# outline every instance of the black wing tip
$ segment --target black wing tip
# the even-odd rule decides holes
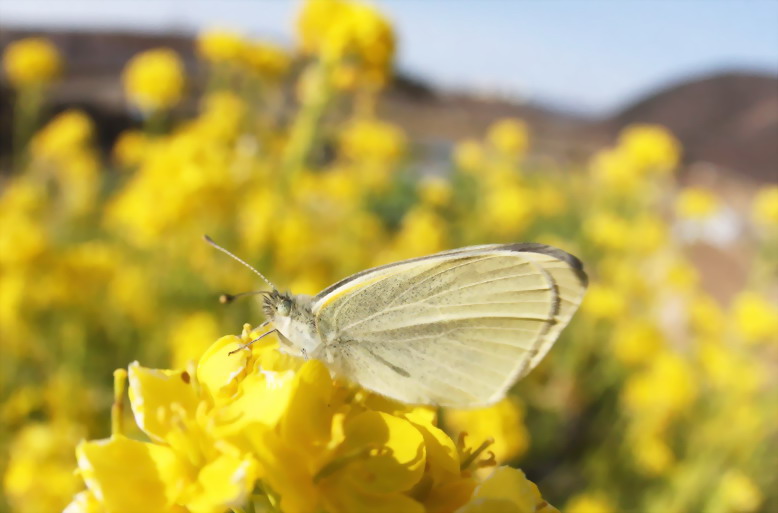
[[[575,256],[565,251],[555,247],[539,243],[518,243],[507,245],[508,250],[520,252],[531,252],[545,254],[551,256],[567,263],[576,274],[582,282],[584,286],[588,286],[588,277],[585,271],[582,261]]]

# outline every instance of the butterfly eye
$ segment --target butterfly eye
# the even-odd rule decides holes
[[[289,298],[283,298],[278,304],[277,310],[280,315],[287,316],[289,315],[291,310],[292,302]]]

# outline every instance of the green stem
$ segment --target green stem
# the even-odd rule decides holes
[[[291,186],[304,166],[311,151],[315,146],[321,121],[326,111],[332,96],[332,90],[329,77],[332,64],[321,59],[315,65],[312,76],[312,84],[307,85],[302,105],[291,129],[288,143],[284,153],[281,168],[282,174],[280,182],[283,195],[287,196]]]
[[[33,135],[38,122],[44,97],[44,91],[42,87],[31,87],[33,86],[17,90],[17,96],[14,108],[14,115],[12,149],[12,169],[17,169],[21,170],[27,159],[27,147]]]

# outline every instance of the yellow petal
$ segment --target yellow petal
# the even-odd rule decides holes
[[[423,436],[411,423],[403,419],[381,412],[366,411],[355,416],[345,426],[345,441],[339,449],[339,454],[356,452],[361,448],[374,448],[369,457],[355,460],[346,471],[355,476],[359,476],[360,485],[367,490],[384,493],[408,490],[420,480],[423,474],[426,460]]]
[[[78,467],[91,493],[101,501],[107,511],[114,513],[136,513],[140,511],[151,513],[166,513],[176,501],[187,480],[186,470],[173,451],[168,447],[136,441],[119,435],[110,439],[82,442],[77,448]]]
[[[353,475],[354,485],[351,492],[335,495],[327,495],[325,502],[325,510],[347,513],[361,513],[365,512],[376,513],[425,513],[424,506],[406,495],[398,493],[391,494],[372,493],[358,488],[359,476]]]
[[[246,503],[255,483],[257,471],[256,464],[250,457],[242,458],[236,454],[222,454],[201,469],[196,483],[193,495],[187,498],[186,503],[187,507],[191,513],[220,513],[230,508],[237,508],[242,506]]]
[[[151,438],[156,441],[164,441],[171,430],[175,425],[176,419],[182,412],[193,416],[198,400],[197,396],[190,382],[192,378],[184,371],[178,371],[146,368],[140,366],[137,361],[128,366],[129,395],[131,406],[138,426]]]
[[[314,447],[326,445],[330,437],[330,430],[335,406],[331,400],[332,396],[332,381],[328,371],[322,362],[315,360],[308,360],[297,373],[294,385],[294,391],[281,424],[281,435],[288,441],[293,440],[307,450],[313,450]]]
[[[515,513],[535,513],[538,506],[546,506],[534,484],[527,480],[522,471],[507,466],[503,466],[495,469],[490,476],[483,481],[474,491],[471,503],[460,509],[457,513],[470,513],[492,511],[503,511]],[[485,508],[484,504],[490,504],[493,509]],[[513,504],[512,508],[505,503]]]
[[[314,484],[312,478],[314,470],[308,467],[312,464],[309,453],[300,450],[292,443],[288,443],[284,440],[274,431],[265,431],[257,433],[250,433],[255,451],[259,458],[263,468],[263,478],[280,497],[280,511],[287,513],[314,513],[321,510],[319,489]]]
[[[477,484],[475,479],[469,477],[465,477],[450,481],[445,483],[432,489],[424,500],[424,505],[428,513],[441,513],[454,511],[469,501]]]
[[[218,424],[222,418],[224,424],[218,427],[219,436],[228,436],[248,429],[253,430],[259,429],[258,423],[267,428],[274,427],[285,413],[294,389],[293,384],[296,375],[290,371],[281,373],[269,372],[252,374],[246,377],[241,381],[237,398],[219,410],[216,419]]]
[[[67,505],[63,511],[63,513],[103,513],[105,510],[99,502],[90,491],[86,490],[78,493],[74,496],[72,501]]]
[[[239,378],[245,375],[250,352],[246,350],[239,351],[233,354],[228,354],[233,350],[238,349],[242,343],[240,338],[233,336],[225,336],[213,343],[206,351],[199,361],[197,369],[197,378],[202,387],[215,399],[223,398],[232,396],[237,390]]]
[[[423,436],[426,453],[428,471],[436,481],[448,480],[458,477],[460,473],[460,464],[459,457],[456,446],[451,438],[442,430],[435,426],[430,422],[416,422],[417,418],[422,421],[423,417],[418,416],[408,417],[408,418]]]

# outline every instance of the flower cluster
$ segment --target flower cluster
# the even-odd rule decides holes
[[[324,365],[315,359],[302,363],[279,352],[276,343],[258,343],[248,350],[240,348],[259,334],[246,324],[242,336],[225,336],[213,343],[189,370],[150,369],[136,363],[116,371],[113,435],[108,439],[85,441],[77,446],[78,469],[88,488],[75,496],[66,513],[161,511],[186,511],[194,513],[218,513],[228,509],[301,513],[324,511],[360,512],[365,511],[452,512],[501,511],[559,513],[542,499],[537,489],[520,471],[507,467],[494,468],[486,478],[477,477],[477,469],[494,466],[494,455],[483,457],[489,442],[470,448],[463,434],[457,444],[437,426],[435,410],[398,404],[345,383],[333,381]],[[129,382],[129,399],[136,424],[151,441],[145,442],[126,437],[121,424],[125,379]]]

